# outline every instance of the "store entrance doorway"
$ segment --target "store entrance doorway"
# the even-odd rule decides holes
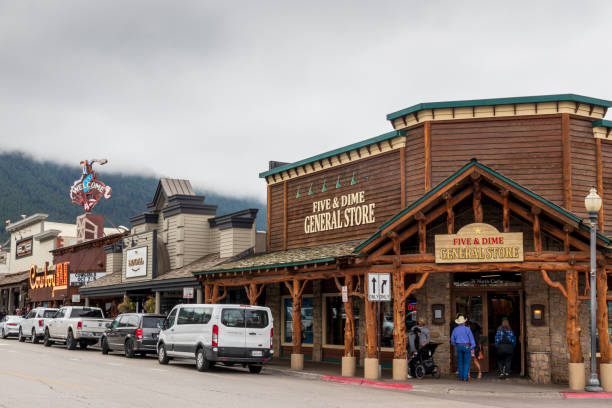
[[[465,276],[470,274],[455,274],[452,301],[452,313],[451,330],[455,327],[454,319],[460,313],[467,317],[472,323],[473,331],[477,333],[478,341],[481,347],[482,357],[479,361],[483,373],[497,373],[497,356],[495,350],[495,335],[503,317],[507,317],[517,339],[517,344],[514,350],[512,365],[512,374],[525,375],[525,362],[523,345],[524,333],[524,314],[523,293],[520,280],[520,275],[513,274],[507,277],[503,273],[495,276],[495,280],[482,276]],[[472,360],[470,371],[477,373],[478,369]],[[454,352],[453,354],[453,370],[457,369]]]

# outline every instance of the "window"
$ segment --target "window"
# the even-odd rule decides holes
[[[114,328],[116,328],[120,325],[119,324],[120,317],[113,319],[112,326],[110,327]]]
[[[268,315],[267,311],[263,310],[252,310],[248,309],[245,311],[246,319],[246,328],[254,328],[259,329],[268,327]]]
[[[381,317],[380,315],[381,323],[381,347],[394,347],[393,332],[394,325],[393,308],[393,300],[386,302],[381,302],[380,307]],[[406,300],[405,320],[406,330],[410,330],[417,322],[417,304],[415,298],[412,297]]]
[[[57,312],[57,310],[45,310],[42,315],[43,318],[52,318],[56,316]]]
[[[128,316],[124,315],[122,315],[119,317],[119,321],[118,326],[119,328],[123,328],[127,327],[127,324]]]
[[[245,327],[244,314],[244,309],[223,309],[222,311],[221,322],[224,326],[229,327]]]
[[[193,324],[193,320],[194,310],[193,308],[184,308],[186,307],[179,309],[177,325]]]
[[[57,313],[56,318],[63,318],[65,315],[65,309],[61,308],[63,309],[60,309]]]
[[[139,325],[139,316],[137,315],[129,315],[127,319],[127,327],[138,327]]]
[[[145,328],[157,328],[159,323],[160,327],[163,323],[165,319],[164,317],[144,316],[143,319],[142,327]]]
[[[176,318],[177,311],[178,309],[176,308],[171,311],[167,318],[167,328],[169,328],[173,326]]]
[[[194,312],[193,323],[196,324],[207,324],[210,320],[212,316],[212,308],[194,308]]]
[[[87,318],[98,318],[102,319],[103,317],[101,309],[83,308],[81,309],[73,308],[71,314],[70,318],[80,318],[78,317]]]
[[[35,318],[37,314],[37,310],[34,310],[29,313],[28,314],[25,318],[27,319],[31,319]]]
[[[344,305],[340,296],[330,296],[326,298],[326,307],[325,311],[326,321],[326,325],[325,329],[326,333],[325,343],[331,345],[344,345],[344,333],[346,321],[346,317]],[[359,337],[359,299],[353,297],[353,307],[355,338],[355,345],[358,345]]]
[[[302,302],[301,316],[302,322],[302,344],[313,344],[313,302],[312,297],[303,297]],[[293,338],[292,313],[293,310],[292,305],[292,298],[284,298],[284,343],[291,343]]]

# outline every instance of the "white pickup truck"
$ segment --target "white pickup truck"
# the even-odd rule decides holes
[[[44,344],[47,348],[57,341],[65,343],[68,349],[74,350],[78,342],[81,349],[86,349],[88,345],[93,345],[97,343],[106,329],[106,323],[111,322],[110,318],[105,320],[102,310],[96,307],[65,306],[59,309],[55,318],[49,320],[45,323],[44,338]]]

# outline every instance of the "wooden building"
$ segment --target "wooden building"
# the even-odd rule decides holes
[[[275,351],[279,357],[291,357],[293,367],[299,368],[304,359],[342,362],[342,373],[350,375],[354,362],[365,365],[366,378],[376,376],[379,354],[383,365],[393,365],[395,379],[406,378],[406,330],[418,318],[424,318],[434,342],[441,343],[435,357],[444,374],[454,371],[449,336],[456,313],[463,313],[482,326],[483,370],[495,370],[493,337],[502,317],[508,317],[519,339],[514,362],[516,374],[527,375],[539,383],[568,381],[569,371],[584,370],[589,348],[587,309],[588,283],[589,225],[583,199],[594,185],[605,202],[599,215],[598,256],[598,326],[601,363],[610,364],[610,261],[608,248],[612,234],[612,170],[612,123],[603,119],[612,102],[572,94],[419,104],[388,115],[394,131],[291,164],[272,162],[269,170],[259,175],[267,181],[268,219],[267,253],[224,262],[195,272],[203,284],[206,302],[217,302],[226,288],[242,287],[253,305],[265,294],[265,304],[273,308],[275,320]],[[367,298],[369,273],[390,274],[393,300],[376,305]]]

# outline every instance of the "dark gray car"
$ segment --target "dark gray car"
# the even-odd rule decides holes
[[[159,325],[163,324],[166,316],[157,314],[131,313],[127,313],[117,316],[112,323],[107,324],[107,328],[101,339],[102,354],[107,354],[112,351],[123,351],[126,357],[131,358],[138,352],[142,357],[148,353],[156,353],[157,340],[160,330]]]

